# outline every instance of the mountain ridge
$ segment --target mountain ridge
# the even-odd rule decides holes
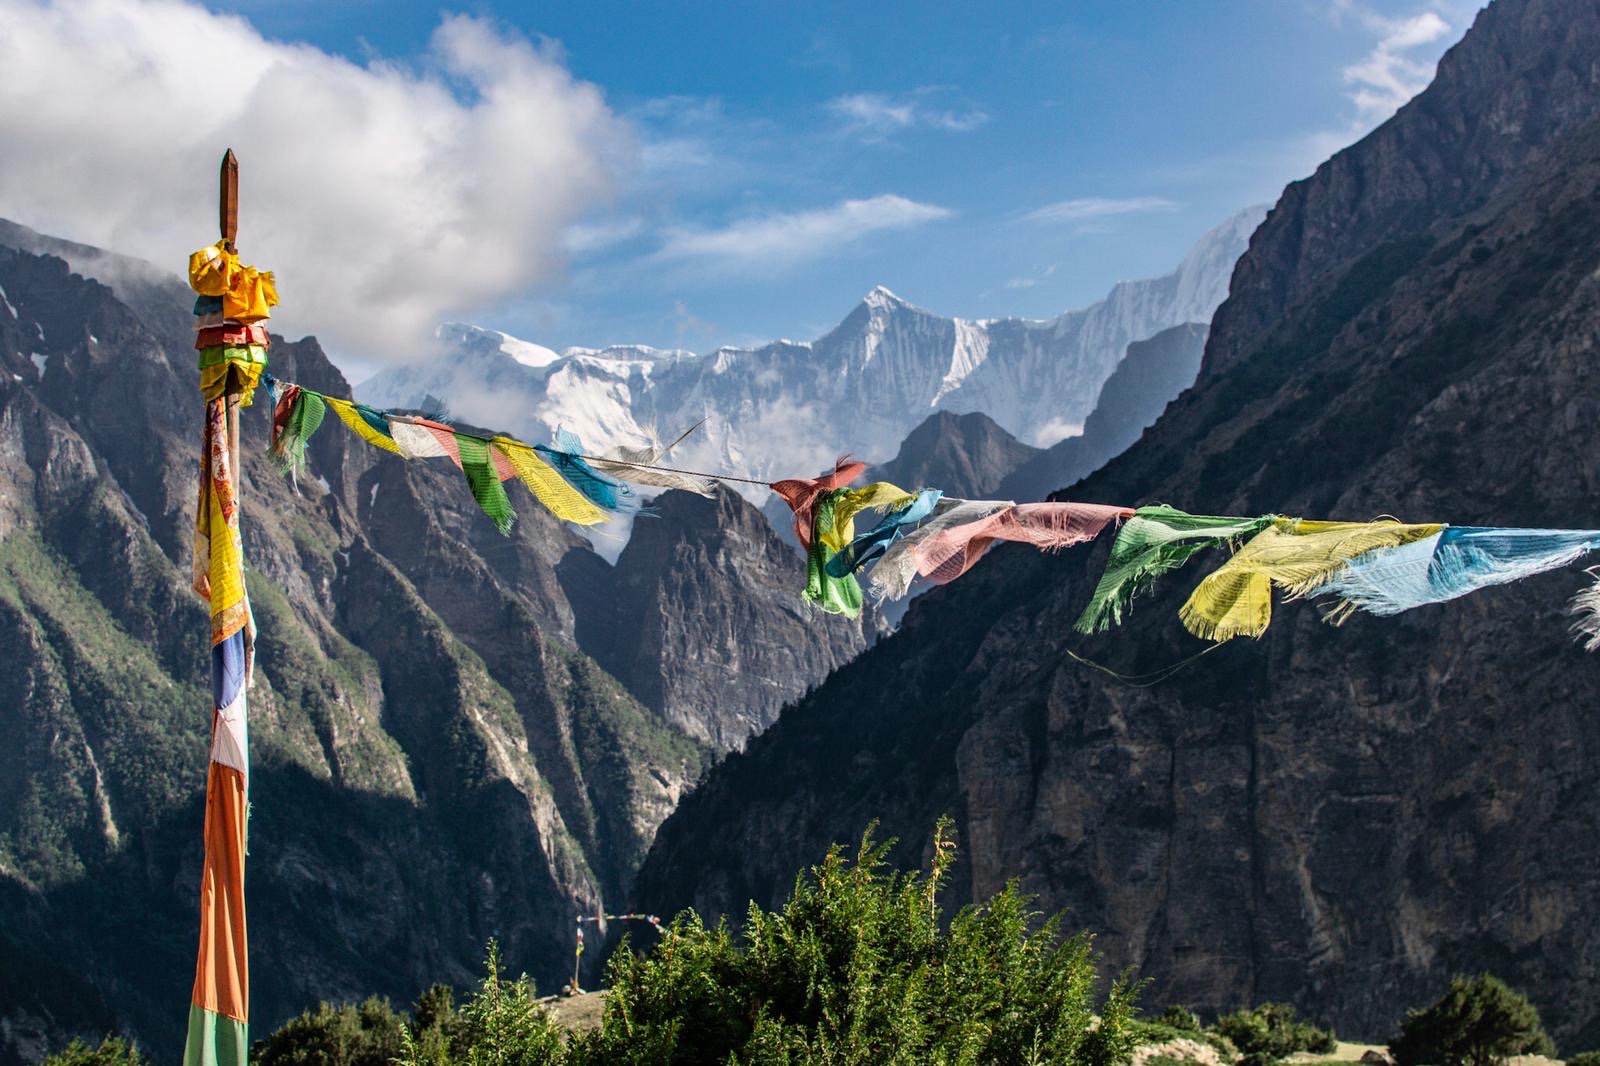
[[[501,425],[538,440],[560,425],[577,431],[589,447],[636,446],[704,420],[702,428],[673,452],[680,463],[700,469],[730,469],[758,479],[775,479],[831,463],[837,452],[891,456],[912,429],[934,411],[983,412],[1024,442],[1054,441],[1079,429],[1100,386],[1131,343],[1186,321],[1205,321],[1226,294],[1232,266],[1265,208],[1246,208],[1203,236],[1174,271],[1159,278],[1117,283],[1097,305],[1044,320],[944,318],[917,306],[881,286],[868,292],[834,329],[812,342],[775,341],[758,348],[719,348],[705,354],[625,345],[570,349],[552,363],[531,368],[500,351],[502,334],[453,325],[440,334],[451,356],[428,365],[383,371],[358,388],[363,400],[380,406],[415,407],[427,396],[439,397],[464,418]],[[829,411],[830,439],[821,440],[812,428],[819,411]]]

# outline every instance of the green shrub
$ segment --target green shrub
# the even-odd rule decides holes
[[[1577,1053],[1565,1059],[1566,1066],[1600,1066],[1600,1050]]]
[[[777,914],[751,907],[745,933],[737,940],[724,923],[708,929],[691,911],[677,918],[648,958],[625,949],[613,956],[604,1025],[572,1043],[575,1064],[853,1062],[886,1066],[935,1062],[1047,1063],[1112,1066],[1131,1054],[1134,989],[1124,980],[1113,982],[1095,1021],[1095,960],[1087,934],[1062,939],[1056,919],[1040,924],[1014,884],[981,905],[966,907],[942,930],[937,897],[955,853],[943,821],[936,831],[932,871],[926,876],[888,872],[884,858],[891,844],[875,844],[869,830],[852,862],[835,846],[819,866],[797,878],[792,897]]]
[[[1456,976],[1444,996],[1430,1007],[1409,1012],[1398,1036],[1389,1043],[1389,1050],[1400,1066],[1495,1066],[1518,1054],[1554,1055],[1554,1045],[1543,1029],[1537,1011],[1527,998],[1491,975],[1485,974],[1472,978]]]
[[[257,1066],[387,1066],[400,1053],[407,1022],[405,1015],[396,1012],[387,1000],[373,997],[360,1004],[331,1005],[325,1002],[293,1019],[252,1048],[251,1059]]]
[[[1337,1048],[1337,1040],[1333,1033],[1298,1019],[1293,1008],[1287,1004],[1269,1003],[1219,1018],[1213,1027],[1214,1031],[1230,1040],[1240,1053],[1242,1066],[1264,1066],[1281,1061],[1298,1052],[1329,1053]]]
[[[1180,1031],[1199,1033],[1203,1028],[1199,1016],[1194,1012],[1180,1005],[1170,1005],[1156,1018],[1159,1023]]]
[[[427,1066],[555,1066],[565,1061],[560,1031],[536,1002],[531,982],[524,976],[509,981],[503,974],[498,944],[491,939],[486,954],[484,980],[458,1009],[451,988],[437,984],[420,996],[409,1015],[394,1010],[387,1000],[372,998],[359,1005],[321,1005],[314,1011],[307,1011],[252,1047],[252,1060],[258,1066]]]
[[[98,1047],[91,1048],[81,1040],[75,1039],[62,1051],[44,1059],[41,1066],[142,1066],[149,1061],[142,1057],[135,1043],[108,1036],[104,1038]]]
[[[457,1025],[450,1035],[451,1061],[477,1066],[555,1066],[565,1060],[561,1031],[536,1002],[532,983],[525,974],[510,982],[502,977],[498,944],[491,939],[486,958],[486,976],[475,993],[457,1013]]]

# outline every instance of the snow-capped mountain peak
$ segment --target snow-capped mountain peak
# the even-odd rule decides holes
[[[469,351],[481,356],[498,351],[519,365],[534,369],[544,369],[562,358],[560,354],[544,346],[522,340],[504,332],[462,323],[446,323],[435,329],[435,335],[445,349],[460,352]]]
[[[428,365],[387,370],[360,386],[361,399],[382,406],[414,406],[430,392],[463,418],[543,441],[556,426],[571,428],[593,449],[641,445],[704,420],[704,426],[673,453],[678,463],[766,480],[819,470],[843,451],[870,457],[893,456],[906,435],[934,411],[983,412],[1024,442],[1045,447],[1080,430],[1097,394],[1130,344],[1185,322],[1207,323],[1226,293],[1233,265],[1266,209],[1251,207],[1205,235],[1175,271],[1160,278],[1118,283],[1101,303],[1048,320],[948,318],[915,306],[885,287],[874,287],[839,325],[811,344],[778,340],[757,348],[724,347],[705,354],[628,345],[569,349],[561,355],[495,331],[460,325],[440,328],[444,357]]]
[[[873,288],[863,297],[862,302],[865,306],[875,309],[889,309],[911,306],[908,302],[883,285],[878,285]]]

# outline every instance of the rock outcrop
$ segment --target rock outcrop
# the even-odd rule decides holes
[[[885,480],[913,491],[920,487],[938,487],[948,495],[975,499],[992,498],[1009,475],[1044,453],[1017,440],[986,415],[979,413],[958,415],[942,411],[930,416],[907,436],[893,460],[870,467],[867,476],[874,480]]]
[[[824,615],[800,598],[805,581],[804,561],[792,543],[786,543],[757,509],[731,490],[719,486],[712,498],[674,490],[655,498],[652,517],[639,518],[613,569],[597,563],[591,551],[575,550],[559,570],[576,615],[576,636],[581,646],[648,708],[692,736],[720,750],[736,749],[775,720],[781,708],[861,651],[878,630],[873,611],[854,621]]]

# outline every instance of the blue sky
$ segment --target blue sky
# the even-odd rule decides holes
[[[321,54],[348,61],[347,79],[396,72],[425,105],[439,85],[466,109],[558,70],[571,76],[555,107],[583,109],[591,88],[604,117],[583,119],[542,161],[538,106],[447,155],[423,155],[411,183],[453,187],[478,170],[502,171],[491,192],[441,192],[467,198],[451,210],[478,213],[470,244],[497,256],[494,204],[549,199],[549,215],[505,240],[527,254],[506,256],[500,284],[462,285],[454,297],[415,311],[489,324],[552,347],[630,342],[701,349],[787,336],[806,340],[831,327],[876,283],[945,315],[1047,317],[1098,299],[1115,280],[1167,272],[1201,233],[1243,205],[1274,200],[1283,185],[1374,126],[1429,78],[1439,55],[1465,31],[1478,6],[1468,0],[1176,0],[1172,2],[779,4],[481,3],[444,9],[432,4],[282,0],[185,8],[178,0],[109,0],[129,25],[158,27],[188,10],[183,31],[150,29],[150,40],[178,37],[198,52],[216,27],[194,27],[195,16],[240,15],[261,42],[260,85],[282,67],[309,81],[325,72]],[[70,205],[29,200],[46,182],[18,177],[9,189],[0,163],[0,214],[73,230],[70,235],[172,253],[133,210],[77,225]],[[299,105],[280,141],[251,147],[276,161],[299,135],[338,142],[339,91],[315,105]],[[208,160],[217,140],[258,137],[271,121],[227,116],[192,149]],[[509,87],[472,71],[520,48],[529,55],[527,77]],[[109,32],[80,12],[37,38],[82,41]],[[477,42],[441,65],[442,20]],[[0,122],[29,106],[0,80]],[[583,166],[555,173],[578,142],[597,145]],[[287,206],[272,217],[275,236],[301,222]],[[0,0],[59,12],[74,0]],[[349,119],[361,133],[383,122],[381,110]],[[455,113],[442,107],[419,125],[449,125]],[[319,236],[316,210],[306,207],[307,246]],[[441,289],[460,271],[440,252]],[[448,248],[449,232],[429,234],[427,248]],[[283,240],[272,248],[293,264],[296,252]],[[395,212],[414,219],[427,200]],[[506,142],[527,138],[522,157]]]

